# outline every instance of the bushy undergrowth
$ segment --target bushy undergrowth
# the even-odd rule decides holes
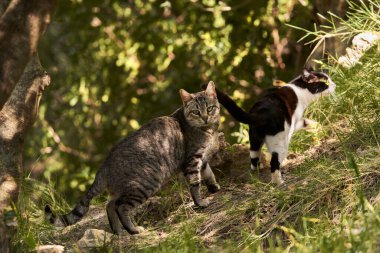
[[[302,159],[297,165],[293,165],[285,174],[286,186],[276,187],[265,183],[254,175],[244,183],[231,183],[227,178],[222,184],[224,190],[214,198],[217,204],[202,212],[197,212],[173,205],[171,197],[180,198],[185,202],[189,200],[185,185],[179,183],[166,190],[161,196],[170,199],[161,206],[164,213],[172,218],[154,223],[156,227],[160,227],[169,234],[164,239],[140,247],[124,248],[125,251],[160,252],[201,252],[205,251],[240,252],[380,252],[380,246],[380,121],[380,74],[380,45],[376,45],[361,58],[360,62],[348,70],[339,66],[332,57],[324,67],[329,69],[330,74],[337,85],[336,98],[325,98],[312,105],[306,114],[321,124],[315,133],[302,131],[296,134],[292,140],[290,152]],[[19,252],[31,251],[40,243],[68,243],[54,241],[50,235],[54,229],[43,221],[43,206],[48,203],[56,210],[64,212],[70,208],[49,186],[27,178],[23,183],[19,202],[17,206],[18,232],[14,239],[15,247]],[[369,1],[369,7],[357,6],[350,2],[357,10],[352,9],[348,21],[344,21],[339,29],[332,26],[331,36],[344,36],[355,35],[360,27],[378,31],[380,20],[378,13],[379,4]],[[324,40],[327,34],[316,31],[310,34]],[[102,252],[115,252],[110,248],[102,248]],[[100,198],[100,202],[104,202],[104,198]],[[177,208],[175,212],[170,211]]]

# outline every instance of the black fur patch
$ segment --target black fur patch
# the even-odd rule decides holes
[[[273,152],[272,155],[271,161],[270,163],[271,167],[271,171],[272,173],[275,172],[275,171],[280,169],[280,165],[279,161],[278,154],[277,152]]]
[[[309,83],[303,80],[301,76],[290,83],[294,84],[299,87],[305,89],[307,89],[313,94],[319,93],[327,89],[328,89],[328,84],[327,86],[326,82],[317,82]],[[327,78],[323,75],[319,73],[313,72],[313,74],[319,78],[319,79],[328,81],[327,80]]]
[[[294,91],[289,87],[282,87],[268,90],[253,106],[250,111],[254,123],[250,125],[256,135],[263,138],[267,135],[274,135],[284,130],[284,123],[285,119],[290,125],[292,116],[296,108],[298,101],[297,97]]]
[[[251,151],[255,151],[258,152],[261,148],[264,142],[264,140],[265,136],[261,135],[260,135],[253,130],[253,127],[250,127],[249,130],[250,148]]]
[[[259,162],[259,158],[258,157],[256,158],[251,158],[251,163],[254,167],[258,167]]]

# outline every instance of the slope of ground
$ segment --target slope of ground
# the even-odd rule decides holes
[[[181,176],[174,179],[161,194],[139,209],[136,218],[137,223],[148,230],[139,235],[131,236],[126,233],[120,236],[112,236],[99,231],[105,238],[96,242],[96,248],[87,249],[94,252],[128,252],[132,251],[155,252],[281,252],[285,251],[300,252],[380,252],[380,137],[380,90],[378,86],[380,82],[380,54],[379,45],[375,45],[354,67],[347,69],[336,66],[330,67],[333,79],[337,84],[337,96],[334,100],[327,98],[317,102],[306,112],[307,116],[319,122],[318,128],[311,132],[301,131],[294,136],[284,171],[286,184],[280,187],[269,184],[268,167],[255,172],[250,173],[247,146],[237,145],[227,147],[214,167],[222,187],[221,191],[213,195],[205,194],[211,201],[211,205],[203,210],[195,208]],[[62,213],[70,209],[68,205],[48,186],[33,180],[26,180],[23,185],[23,189],[18,208],[19,233],[15,239],[15,247],[21,252],[28,252],[39,244],[56,244],[65,245],[67,251],[80,252],[76,243],[89,228],[110,231],[106,220],[104,206],[105,198],[96,199],[87,217],[76,225],[61,229],[54,228],[43,221],[43,206],[48,203]]]
[[[278,188],[269,184],[269,169],[263,169],[253,173],[249,172],[248,148],[240,146],[229,153],[234,159],[241,173],[232,177],[221,177],[222,190],[215,194],[206,196],[211,200],[211,205],[203,210],[194,207],[183,183],[170,185],[160,197],[155,197],[140,209],[136,216],[137,224],[145,226],[147,230],[139,235],[130,236],[127,232],[120,236],[107,235],[103,238],[99,238],[94,242],[88,242],[91,247],[96,246],[97,250],[136,251],[166,252],[179,250],[191,252],[195,251],[253,251],[291,245],[292,230],[314,229],[314,223],[321,223],[325,226],[331,226],[331,230],[340,226],[344,215],[357,207],[351,201],[356,189],[355,181],[364,179],[366,183],[362,189],[372,204],[379,204],[380,175],[378,150],[370,148],[364,150],[360,149],[360,154],[371,158],[362,172],[360,178],[355,178],[351,169],[339,165],[340,158],[344,157],[344,153],[338,141],[329,139],[302,155],[294,153],[288,161],[284,171],[286,184]],[[67,249],[84,248],[78,241],[88,229],[98,229],[110,232],[104,205],[92,206],[88,216],[77,224],[58,231],[44,238],[43,243],[56,244],[63,244]],[[323,168],[331,162],[328,169]]]

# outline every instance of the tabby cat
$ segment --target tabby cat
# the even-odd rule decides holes
[[[304,68],[302,74],[280,88],[269,89],[261,98],[256,101],[250,111],[246,112],[239,107],[232,99],[222,92],[216,89],[218,100],[229,112],[236,120],[249,125],[251,169],[255,170],[258,167],[260,150],[264,142],[272,156],[270,162],[272,182],[279,185],[284,182],[281,175],[280,169],[280,165],[287,155],[289,143],[293,132],[301,128],[306,127],[313,121],[308,119],[303,119],[303,114],[308,105],[315,100],[320,97],[334,92],[336,85],[327,74],[320,72],[315,72],[309,68]]]
[[[169,116],[155,118],[127,137],[114,147],[98,171],[93,184],[73,210],[68,214],[56,217],[52,213],[48,205],[45,210],[51,222],[56,223],[62,222],[66,225],[74,224],[82,218],[88,210],[91,199],[106,190],[111,195],[111,199],[107,205],[106,210],[111,229],[116,234],[121,233],[121,225],[131,234],[137,234],[144,229],[135,226],[131,220],[130,215],[132,210],[143,203],[151,196],[157,193],[177,170],[182,170],[189,185],[191,196],[196,206],[205,207],[209,204],[207,200],[201,198],[200,191],[201,179],[205,182],[209,192],[213,193],[219,190],[220,188],[210,167],[208,161],[219,148],[218,129],[220,118],[220,106],[217,99],[214,83],[210,81],[205,91],[191,94],[182,89],[179,91],[184,105]]]

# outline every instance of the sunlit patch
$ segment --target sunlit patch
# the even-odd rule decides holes
[[[332,94],[331,92],[330,100],[334,101],[332,102],[337,102],[338,100],[338,99],[337,95],[333,92]]]
[[[277,87],[281,87],[286,85],[287,83],[281,80],[274,80],[272,84],[273,86]]]

